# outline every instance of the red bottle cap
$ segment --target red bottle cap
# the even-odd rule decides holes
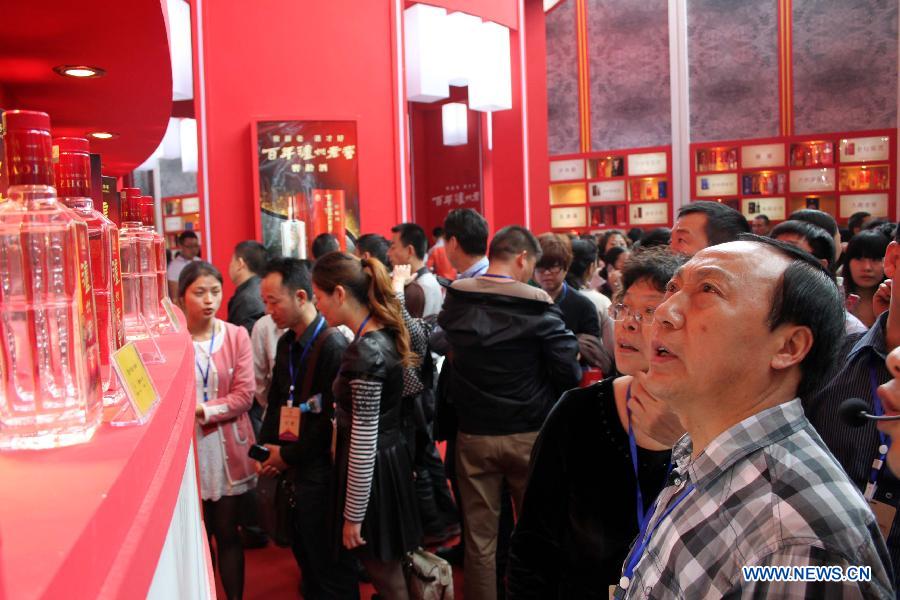
[[[120,217],[122,222],[136,222],[141,221],[141,212],[140,201],[142,194],[140,188],[123,188],[120,192]]]
[[[55,175],[58,197],[83,198],[91,197],[90,163],[89,142],[84,138],[68,137],[54,138]]]
[[[9,185],[53,185],[52,145],[50,119],[46,113],[34,111],[13,110],[3,112],[4,140],[6,164]]]
[[[143,225],[153,227],[155,226],[155,221],[154,198],[151,196],[143,196],[141,200],[141,220]]]

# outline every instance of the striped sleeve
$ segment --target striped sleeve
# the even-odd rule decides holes
[[[382,382],[373,380],[355,379],[350,381],[352,400],[352,418],[346,500],[344,510],[344,520],[356,523],[362,522],[365,517],[370,495],[375,464],[375,458],[377,447],[378,425]]]
[[[412,317],[406,308],[404,294],[397,292],[396,297],[400,301],[402,317],[410,336],[411,349],[419,358],[419,363],[428,349],[428,327],[423,319]],[[403,384],[402,397],[410,397],[420,393],[425,389],[419,371],[419,366],[405,367],[403,374]]]

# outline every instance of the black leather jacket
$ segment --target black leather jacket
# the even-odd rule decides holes
[[[456,281],[449,289],[438,323],[446,333],[451,349],[449,356],[454,371],[449,381],[448,396],[456,411],[459,431],[480,435],[505,435],[539,430],[547,414],[562,392],[578,385],[581,373],[577,360],[578,345],[574,334],[566,328],[560,311],[543,291],[518,282],[499,282],[480,278]]]

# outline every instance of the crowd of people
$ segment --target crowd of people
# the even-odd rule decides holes
[[[382,599],[409,598],[402,562],[409,551],[427,546],[462,570],[465,600],[578,598],[894,598],[900,572],[900,449],[890,443],[900,423],[867,418],[900,413],[900,292],[893,295],[892,279],[900,261],[900,232],[892,222],[854,214],[849,232],[822,210],[799,210],[774,227],[763,214],[750,221],[723,203],[695,202],[681,207],[673,228],[574,236],[508,226],[491,233],[484,217],[469,208],[452,210],[431,243],[421,226],[406,222],[393,227],[390,240],[374,232],[359,236],[344,253],[329,233],[313,240],[311,260],[268,256],[261,243],[238,243],[226,272],[237,290],[227,304],[227,321],[215,318],[223,302],[223,274],[197,257],[196,236],[179,238],[180,255],[169,266],[169,281],[195,343],[198,453],[204,518],[226,597],[241,598],[244,586],[244,544],[260,532],[254,488],[273,483],[291,488],[290,540],[305,598],[359,598],[359,581],[370,580]],[[248,455],[255,443],[265,455]]]

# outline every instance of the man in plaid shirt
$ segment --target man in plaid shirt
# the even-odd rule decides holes
[[[615,592],[617,598],[894,598],[889,557],[871,510],[805,417],[798,396],[814,386],[819,375],[828,371],[843,334],[843,307],[835,282],[810,255],[774,240],[743,235],[739,241],[703,249],[677,273],[668,286],[666,299],[654,314],[651,367],[644,383],[651,393],[670,402],[688,432],[673,449],[673,471],[654,508],[647,514]],[[741,567],[811,567],[752,573]]]

